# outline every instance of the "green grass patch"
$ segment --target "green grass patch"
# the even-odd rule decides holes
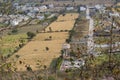
[[[26,44],[28,40],[27,39],[27,35],[25,34],[18,34],[14,35],[8,35],[3,37],[1,41],[0,39],[1,53],[5,56],[6,56],[10,54],[14,53],[15,50],[18,49],[20,44]]]
[[[99,65],[103,63],[104,62],[108,61],[109,60],[108,55],[104,54],[103,54],[99,56],[98,56],[95,61],[92,61],[97,65]]]
[[[4,27],[8,25],[7,24],[1,23],[0,22],[0,27]]]

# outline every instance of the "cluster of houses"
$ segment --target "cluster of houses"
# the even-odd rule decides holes
[[[71,48],[70,44],[66,43],[64,45],[63,43],[62,49],[63,53],[62,54],[63,60],[60,67],[60,71],[64,71],[68,69],[76,69],[80,68],[80,67],[85,65],[85,61],[84,60],[80,58],[81,59],[77,59],[76,57],[70,55],[70,48]]]
[[[1,15],[0,18],[0,22],[2,25],[2,23],[12,26],[16,26],[20,24],[18,23],[22,23],[21,22],[29,20],[29,17],[25,15],[19,15],[21,14],[13,15],[15,14],[11,15]]]
[[[14,3],[13,6],[16,10],[15,14],[9,14],[11,15],[2,14],[1,12],[0,17],[0,23],[3,24],[3,23],[11,26],[16,26],[23,22],[27,21],[31,19],[45,20],[43,19],[47,18],[45,16],[45,14],[50,14],[48,17],[51,18],[55,16],[54,12],[53,14],[47,13],[49,12],[45,12],[45,10],[47,10],[49,8],[53,8],[54,6],[55,5],[51,4],[47,6],[45,5],[35,7],[37,6],[34,6],[34,7],[28,4],[22,5],[17,4],[19,3]],[[23,13],[18,13],[21,12]]]
[[[75,7],[71,6],[62,6],[62,7],[54,5],[55,4],[51,4],[43,5],[45,4],[41,5],[37,5],[37,6],[34,4],[27,3],[23,5],[17,4],[19,3],[14,3],[13,6],[16,10],[17,14],[6,15],[0,14],[0,23],[9,24],[12,26],[16,26],[20,24],[21,22],[26,21],[32,18],[34,19],[43,20],[46,18],[44,14],[51,12],[52,14],[48,17],[50,18],[54,16],[55,16],[53,12],[59,12],[63,10],[70,11],[74,10],[77,8],[74,6]],[[92,9],[96,10],[94,11],[99,10],[99,12],[104,13],[105,13],[105,8],[107,8],[103,5],[100,5],[98,4],[90,8]],[[79,11],[81,12],[86,11],[87,7],[88,6],[82,5],[79,6]],[[115,16],[119,17],[119,13],[115,12],[111,12],[109,13],[111,16]],[[21,12],[23,13],[18,13]]]
[[[102,4],[100,4],[102,5],[98,4],[94,6],[89,7],[91,8],[89,9],[92,10],[91,15],[90,13],[91,16],[95,14],[97,10],[98,11],[99,11],[100,14],[107,13],[108,13],[108,15],[116,17],[120,17],[120,16],[119,12],[115,11],[109,11],[105,9],[108,7]],[[80,12],[86,11],[87,7],[88,6],[82,5],[81,5],[79,9]]]

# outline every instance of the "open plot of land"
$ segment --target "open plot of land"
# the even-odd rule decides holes
[[[50,31],[49,28],[51,28],[53,32],[54,31],[67,30],[71,30],[73,28],[75,21],[75,20],[79,15],[76,13],[73,14],[69,13],[67,14],[63,15],[65,16],[61,15],[60,15],[56,21],[57,22],[52,23],[49,27],[46,28],[46,31]]]
[[[78,18],[78,14],[76,13],[73,14],[69,13],[68,14],[62,15],[59,16],[57,20],[58,21],[70,21],[75,19]]]
[[[64,21],[60,22],[55,22],[51,24],[47,29],[46,27],[46,31],[50,31],[49,29],[51,26],[52,31],[56,31],[65,30],[71,30],[72,29],[75,22],[76,21]]]
[[[25,65],[30,65],[33,70],[38,70],[38,64],[36,63],[40,62],[41,65],[47,65],[45,66],[49,67],[53,59],[58,57],[60,56],[60,52],[63,44],[68,37],[68,35],[69,37],[68,32],[55,32],[51,33],[41,33],[39,34],[34,38],[26,45],[16,53],[12,56],[11,57],[11,58],[9,59],[14,60],[12,59],[17,60],[16,67],[17,65],[18,71],[22,71],[26,70]],[[53,22],[49,27],[48,25],[48,29],[50,27],[53,29],[59,30],[62,29],[60,30],[65,30],[66,28],[65,28],[67,24],[67,27],[67,29],[72,29],[73,26],[75,22],[75,20],[73,20],[72,19],[74,17],[71,17],[71,19],[70,18],[71,15],[76,16],[77,19],[78,14],[74,14],[74,13],[72,14],[67,14],[63,17],[66,17],[61,19],[65,21],[63,22],[64,26],[63,24],[62,26],[60,22]],[[64,20],[68,20],[68,19],[73,21],[71,21],[70,23],[66,24],[67,21]],[[58,26],[57,25],[61,25],[61,27],[57,28],[54,28]],[[21,65],[19,61],[22,61],[23,62]],[[48,49],[50,50],[46,50],[46,47],[50,48]],[[19,55],[19,58],[16,57],[16,55]],[[55,25],[57,26],[52,26],[52,28],[51,25]],[[49,39],[50,37],[51,35],[51,39]],[[58,17],[58,20],[57,21],[60,19]],[[68,25],[68,24],[71,24],[72,25]]]
[[[88,20],[82,20],[78,21],[75,28],[74,27],[75,33],[73,36],[73,38],[80,39],[84,38],[88,33],[89,25],[88,27],[89,23]]]
[[[45,27],[39,24],[36,25],[32,25],[26,26],[19,28],[18,29],[18,33],[26,33],[30,31],[30,32],[34,32],[35,33],[38,29],[40,31],[41,30]]]
[[[74,34],[73,32],[72,37],[71,47],[75,53],[77,50],[77,48],[79,48],[81,53],[86,53],[87,47],[86,43],[87,45],[87,38],[85,38],[88,34],[89,24],[88,20],[84,19],[79,19],[81,20],[77,20],[76,24],[73,30],[74,30]]]

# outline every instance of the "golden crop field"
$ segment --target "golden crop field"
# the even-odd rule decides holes
[[[66,16],[60,15],[57,20],[46,28],[46,31],[49,31],[50,26],[52,30],[52,31],[56,31],[65,30],[71,30],[73,28],[75,21],[75,20],[79,15],[77,13],[71,14],[70,13],[68,14],[64,15]]]
[[[63,43],[65,43],[65,41],[68,37],[69,36],[68,32],[54,32],[52,33],[40,33],[36,35],[37,36],[33,38],[32,41],[31,41],[27,44],[25,46],[12,56],[11,56],[10,60],[11,60],[15,59],[13,60],[17,61],[16,64],[18,71],[24,71],[26,70],[25,65],[30,65],[33,70],[37,70],[39,69],[38,67],[38,63],[39,61],[41,65],[47,65],[45,66],[49,67],[53,59],[58,57],[62,54],[60,54]],[[62,20],[60,19],[65,20],[67,20],[68,19],[72,21],[56,22],[56,21],[52,23],[52,24],[47,27],[52,27],[52,29],[58,30],[62,29],[60,30],[68,29],[72,29],[73,26],[75,22],[76,21],[71,19],[74,18],[70,16],[73,15],[71,16],[76,16],[75,18],[79,17],[78,16],[78,14],[73,13],[71,14],[67,14],[63,17],[64,16],[59,16],[58,20],[57,21]],[[16,54],[17,55],[21,56],[18,58],[16,58]],[[50,48],[49,49],[47,52],[46,47]],[[24,62],[21,64],[18,62],[20,61]],[[51,40],[49,40],[49,39],[51,35]],[[57,25],[55,26],[50,26],[52,25]],[[58,28],[55,28],[56,27]]]

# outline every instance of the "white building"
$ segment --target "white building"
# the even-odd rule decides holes
[[[44,20],[46,18],[43,16],[38,16],[36,17],[40,20]]]
[[[74,9],[74,7],[66,7],[67,8],[65,9],[69,11]]]
[[[19,23],[20,21],[16,19],[12,20],[11,19],[10,23],[12,26],[16,26],[20,24]]]
[[[109,13],[110,16],[119,17],[120,17],[119,13],[115,12],[111,13]]]
[[[34,13],[30,13],[30,12],[26,15],[32,18],[35,18],[35,14]]]
[[[81,6],[80,9],[80,11],[86,11],[86,7]]]
[[[40,6],[40,10],[46,10],[47,8],[47,6],[43,5],[44,6]]]
[[[54,5],[53,4],[49,4],[48,7],[50,8],[54,8]]]

